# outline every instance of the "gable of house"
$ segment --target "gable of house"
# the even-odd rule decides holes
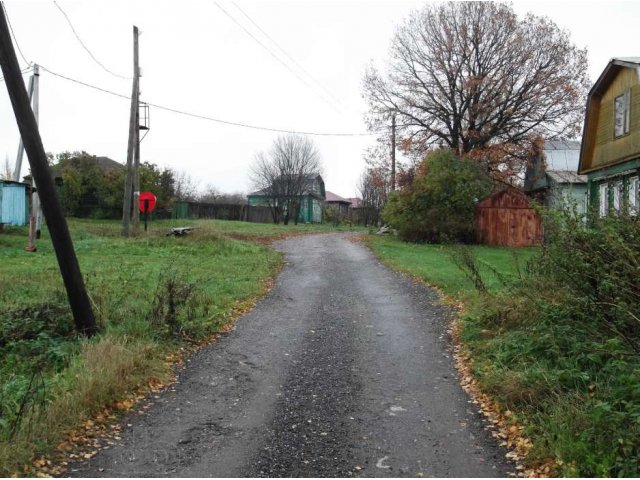
[[[587,174],[590,204],[598,207],[600,215],[607,215],[610,211],[620,212],[626,209],[634,214],[638,209],[638,176],[640,169],[640,57],[631,57],[611,60],[591,90],[588,98],[579,168],[579,174]]]

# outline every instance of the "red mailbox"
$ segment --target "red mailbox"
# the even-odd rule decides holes
[[[139,198],[138,206],[141,213],[149,213],[153,211],[155,207],[157,199],[153,193],[149,192],[141,192]]]

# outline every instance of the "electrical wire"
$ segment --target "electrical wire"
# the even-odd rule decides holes
[[[6,8],[4,4],[4,2],[0,2],[1,5],[5,16],[12,36],[16,47],[20,55],[24,61],[28,66],[32,66],[32,62],[28,61],[22,51],[17,40],[17,38],[14,31],[8,14]]]
[[[86,45],[80,37],[77,32],[73,24],[70,19],[66,13],[58,3],[54,0],[53,2],[54,4],[62,14],[65,18],[74,35],[80,44],[83,48],[93,60],[96,63],[104,70],[108,73],[116,77],[127,80],[131,80],[131,77],[124,76],[114,72],[107,68],[103,63],[99,61]]]
[[[334,137],[361,137],[375,135],[381,132],[355,133],[339,133],[302,131],[276,128],[255,125],[239,122],[235,122],[200,114],[185,111],[149,102],[145,102],[150,106],[152,106],[158,109],[190,117],[209,121],[221,124],[251,129],[265,131],[313,136]],[[47,73],[74,83],[121,98],[131,100],[130,96],[111,91],[55,72],[41,65],[40,68]]]
[[[343,113],[330,102],[327,97],[316,89],[306,80],[302,77],[293,69],[276,55],[272,50],[263,43],[217,2],[214,0],[213,3],[231,20],[266,51],[278,62],[301,81],[330,107],[337,111],[339,113]]]
[[[239,12],[246,18],[268,39],[302,72],[305,74],[333,100],[338,104],[342,103],[335,96],[305,69],[286,51],[262,28],[234,1],[232,3]]]

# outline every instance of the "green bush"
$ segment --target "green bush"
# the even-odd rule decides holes
[[[400,238],[406,241],[424,243],[440,243],[446,241],[469,243],[474,239],[474,208],[476,201],[490,192],[491,182],[481,171],[478,165],[473,161],[456,157],[451,151],[443,150],[430,154],[420,165],[411,186],[392,194],[382,213],[383,220],[398,230]]]
[[[545,241],[540,255],[531,261],[522,280],[496,297],[483,299],[484,305],[466,318],[463,339],[472,349],[476,372],[483,387],[501,403],[524,419],[535,446],[532,458],[557,457],[563,462],[563,474],[567,476],[638,476],[640,469],[640,295],[640,220],[630,216],[582,219],[574,215],[555,212],[545,217]]]

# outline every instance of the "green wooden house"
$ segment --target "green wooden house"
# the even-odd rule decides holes
[[[611,60],[590,91],[588,98],[578,173],[587,176],[590,206],[597,207],[601,216],[618,213],[626,211],[633,215],[637,213],[639,205],[638,199],[640,164],[640,56],[629,58],[615,58]]]
[[[524,190],[529,196],[548,208],[557,210],[566,209],[575,210],[577,214],[582,215],[586,213],[588,204],[587,197],[588,189],[587,184],[588,180],[586,176],[577,174],[580,154],[580,142],[568,140],[546,140],[539,152],[535,153],[527,164],[524,181]]]
[[[321,223],[324,204],[326,196],[325,186],[322,177],[319,175],[314,177],[309,177],[306,182],[306,187],[302,195],[301,204],[298,221],[305,223]],[[270,207],[278,201],[273,199],[263,191],[257,191],[248,194],[248,205],[251,207],[257,206],[262,207]]]

